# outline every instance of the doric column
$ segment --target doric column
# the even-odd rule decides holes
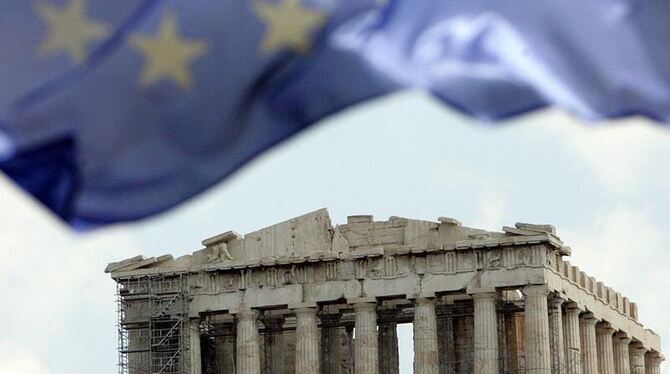
[[[290,327],[285,330],[283,335],[283,341],[286,353],[293,353],[295,352],[297,340],[295,328],[295,317],[291,321],[287,321],[287,323]],[[284,368],[283,373],[295,373],[295,354],[285,354],[284,359]]]
[[[284,372],[285,364],[285,354],[286,348],[284,342],[283,327],[285,320],[283,316],[277,316],[270,315],[262,317],[262,321],[265,328],[264,343],[264,349],[265,353],[264,358],[264,364],[266,372],[271,373],[280,373]]]
[[[343,348],[343,338],[342,330],[346,328],[339,325],[341,318],[341,314],[320,314],[321,326],[321,353],[320,357],[322,374],[340,374],[342,370],[342,364],[341,360],[347,357],[348,352],[342,352]]]
[[[581,311],[575,302],[570,302],[565,304],[565,331],[566,363],[566,374],[582,374],[581,351],[581,342],[579,325],[579,316]]]
[[[319,335],[317,317],[318,307],[301,307],[293,309],[296,316],[296,335],[297,339],[296,346],[296,360],[295,369],[297,374],[319,374],[320,365],[319,360],[320,347],[319,340]]]
[[[474,353],[473,372],[476,374],[494,374],[498,373],[498,333],[496,307],[496,303],[498,299],[498,292],[493,288],[487,288],[485,289],[478,289],[468,290],[474,301]]]
[[[347,352],[347,358],[346,367],[342,369],[344,369],[344,373],[348,374],[355,373],[355,363],[354,363],[356,352],[354,340],[354,326],[349,325],[345,327],[346,331],[346,345],[348,349]]]
[[[629,346],[631,374],[645,374],[645,353],[648,351],[641,344],[636,342]]]
[[[370,302],[360,302],[353,305],[355,312],[355,337],[354,341],[355,349],[355,374],[378,374],[379,370],[378,353],[377,320],[376,303]]]
[[[201,352],[200,335],[199,331],[200,319],[196,318],[189,321],[188,331],[189,333],[189,346],[190,374],[202,374]]]
[[[438,374],[438,348],[435,306],[434,300],[430,298],[417,297],[415,300],[415,309],[413,325],[414,337],[414,374]],[[494,303],[494,315],[495,313],[495,301]]]
[[[378,323],[378,336],[379,358],[379,370],[380,374],[399,374],[399,354],[397,330],[397,323],[393,319],[397,313],[391,313],[383,312]]]
[[[615,331],[609,323],[602,323],[597,325],[596,330],[597,357],[600,374],[615,374],[613,350],[613,335]]]
[[[216,370],[215,374],[233,374],[236,372],[235,367],[235,341],[234,326],[224,326],[221,330],[221,335],[216,337],[214,342],[215,350]]]
[[[523,357],[524,330],[522,326],[524,320],[523,313],[515,311],[506,315],[504,329],[505,330],[506,350],[505,355],[506,367],[504,367],[504,371],[511,372],[517,372],[525,370],[525,363]],[[449,374],[456,374],[453,372]]]
[[[580,333],[582,357],[582,370],[583,374],[598,374],[597,346],[596,341],[596,325],[598,321],[593,315],[592,313],[584,313],[580,318]]]
[[[261,370],[260,353],[260,341],[257,323],[258,312],[254,310],[247,310],[236,313],[237,321],[237,374],[260,374]]]
[[[551,357],[552,373],[559,374],[567,374],[566,365],[564,341],[563,325],[562,306],[564,300],[556,295],[552,295],[549,299],[548,308],[549,306],[549,325],[550,339]]]
[[[631,339],[626,333],[620,332],[613,335],[613,346],[614,366],[616,374],[630,374],[629,346]]]
[[[650,352],[645,355],[645,362],[646,374],[661,374],[660,366],[664,359],[662,355],[656,352]]]
[[[453,317],[451,308],[453,304],[438,306],[436,310],[437,316],[438,351],[439,369],[440,374],[455,374],[454,362],[456,361],[455,352],[454,332]]]
[[[549,321],[548,302],[547,297],[549,293],[547,286],[543,285],[524,286],[523,292],[525,296],[525,344],[526,366],[526,373],[533,374],[551,374],[551,359],[549,339]]]

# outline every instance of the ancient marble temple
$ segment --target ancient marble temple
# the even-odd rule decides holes
[[[414,373],[426,374],[495,373],[570,374],[659,374],[662,359],[660,337],[639,322],[637,304],[567,261],[572,251],[560,241],[553,226],[519,223],[495,233],[463,226],[455,219],[441,217],[435,222],[393,217],[380,222],[367,215],[348,217],[347,223],[333,226],[326,210],[320,210],[243,236],[232,231],[202,241],[204,248],[186,256],[137,257],[110,264],[106,270],[118,284],[119,312],[119,365],[121,373],[204,373],[393,374],[399,371],[398,344],[414,344]],[[398,341],[397,324],[413,323],[413,341]]]

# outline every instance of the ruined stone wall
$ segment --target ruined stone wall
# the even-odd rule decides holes
[[[446,374],[472,373],[476,367],[487,373],[547,373],[547,369],[567,367],[560,337],[577,345],[570,348],[573,353],[596,357],[595,343],[579,347],[581,326],[587,334],[598,333],[601,348],[603,331],[616,331],[619,340],[635,353],[635,363],[660,360],[660,337],[639,323],[637,305],[563,259],[572,251],[561,242],[552,226],[516,223],[515,227],[503,227],[503,232],[491,232],[461,226],[458,221],[442,217],[436,222],[390,217],[387,221],[375,222],[371,216],[350,216],[346,224],[332,226],[325,211],[317,211],[243,236],[230,231],[202,241],[205,248],[175,259],[168,255],[152,258],[137,257],[110,264],[107,269],[120,286],[121,320],[131,330],[144,322],[166,320],[200,327],[207,339],[169,338],[166,342],[178,341],[197,358],[191,361],[190,373],[210,370],[217,374],[239,370],[244,374],[293,373],[298,368],[317,368],[321,374],[351,374],[355,368],[374,374],[395,374],[397,342],[390,330],[380,335],[375,327],[388,327],[384,324],[423,321],[414,331],[419,335],[415,365],[420,372]],[[130,366],[143,364],[146,359],[123,347]],[[218,331],[224,326],[243,339],[222,341]],[[129,335],[134,347],[143,341],[136,331]],[[353,339],[353,326],[358,326],[364,337]],[[302,336],[295,333],[297,317],[301,322]],[[188,302],[186,306],[175,302],[177,295]],[[379,356],[385,362],[373,371]],[[151,334],[166,332],[154,329]]]

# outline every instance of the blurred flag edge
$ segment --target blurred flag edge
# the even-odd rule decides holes
[[[224,179],[261,153],[324,118],[348,107],[404,89],[427,90],[446,104],[475,118],[495,122],[547,106],[558,107],[590,122],[639,114],[663,123],[670,122],[670,26],[670,3],[659,1],[613,0],[606,2],[589,0],[579,4],[542,0],[497,1],[391,0],[382,4],[373,0],[259,0],[244,2],[212,0],[134,0],[122,3],[102,0],[11,0],[0,15],[0,133],[0,170],[68,224],[79,230],[150,217],[185,201]]]

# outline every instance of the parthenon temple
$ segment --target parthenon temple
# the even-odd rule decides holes
[[[368,215],[350,216],[345,224],[333,225],[325,208],[245,235],[229,231],[202,241],[203,248],[186,256],[136,257],[107,265],[106,272],[118,283],[119,372],[123,374],[158,373],[269,374],[399,374],[398,324],[412,323],[413,327],[414,374],[495,374],[500,373],[559,374],[659,374],[662,360],[660,336],[639,323],[637,304],[567,261],[572,250],[561,242],[553,226],[522,223],[494,232],[466,227],[453,218],[440,217],[436,222],[394,217],[378,222]]]

